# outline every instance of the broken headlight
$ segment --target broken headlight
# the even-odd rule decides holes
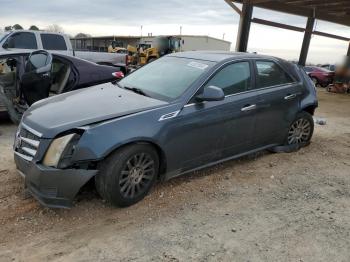
[[[70,166],[71,164],[71,159],[75,150],[75,147],[78,142],[80,138],[79,134],[72,133],[74,134],[70,134],[54,139],[51,143],[44,157],[43,164],[46,166],[58,168],[66,168]]]

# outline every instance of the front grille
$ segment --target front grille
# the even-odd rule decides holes
[[[35,157],[40,144],[40,140],[41,134],[38,132],[23,124],[20,124],[17,131],[14,145],[15,153],[21,157],[28,161],[30,161]]]

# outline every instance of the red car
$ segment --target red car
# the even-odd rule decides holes
[[[319,85],[323,87],[327,87],[329,84],[333,83],[335,73],[326,69],[321,67],[311,66],[306,66],[304,68],[306,72],[312,80],[314,82],[315,86]]]

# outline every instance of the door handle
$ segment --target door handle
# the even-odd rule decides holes
[[[250,111],[256,109],[256,105],[254,103],[253,105],[249,105],[245,106],[242,108],[241,109],[242,112],[245,112]]]
[[[298,96],[295,94],[291,94],[284,97],[285,100],[290,100],[295,98]]]

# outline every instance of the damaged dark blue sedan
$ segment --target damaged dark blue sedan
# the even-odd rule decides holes
[[[291,151],[309,144],[314,128],[312,116],[317,106],[315,87],[304,71],[297,66],[277,58],[244,53],[214,52],[184,52],[169,55],[155,61],[135,71],[116,84],[109,83],[52,97],[35,103],[25,113],[17,132],[14,146],[16,167],[24,177],[27,190],[44,205],[51,207],[70,207],[75,196],[83,185],[93,178],[97,190],[104,199],[117,206],[129,206],[143,199],[158,179],[167,179],[224,161],[262,150]]]

